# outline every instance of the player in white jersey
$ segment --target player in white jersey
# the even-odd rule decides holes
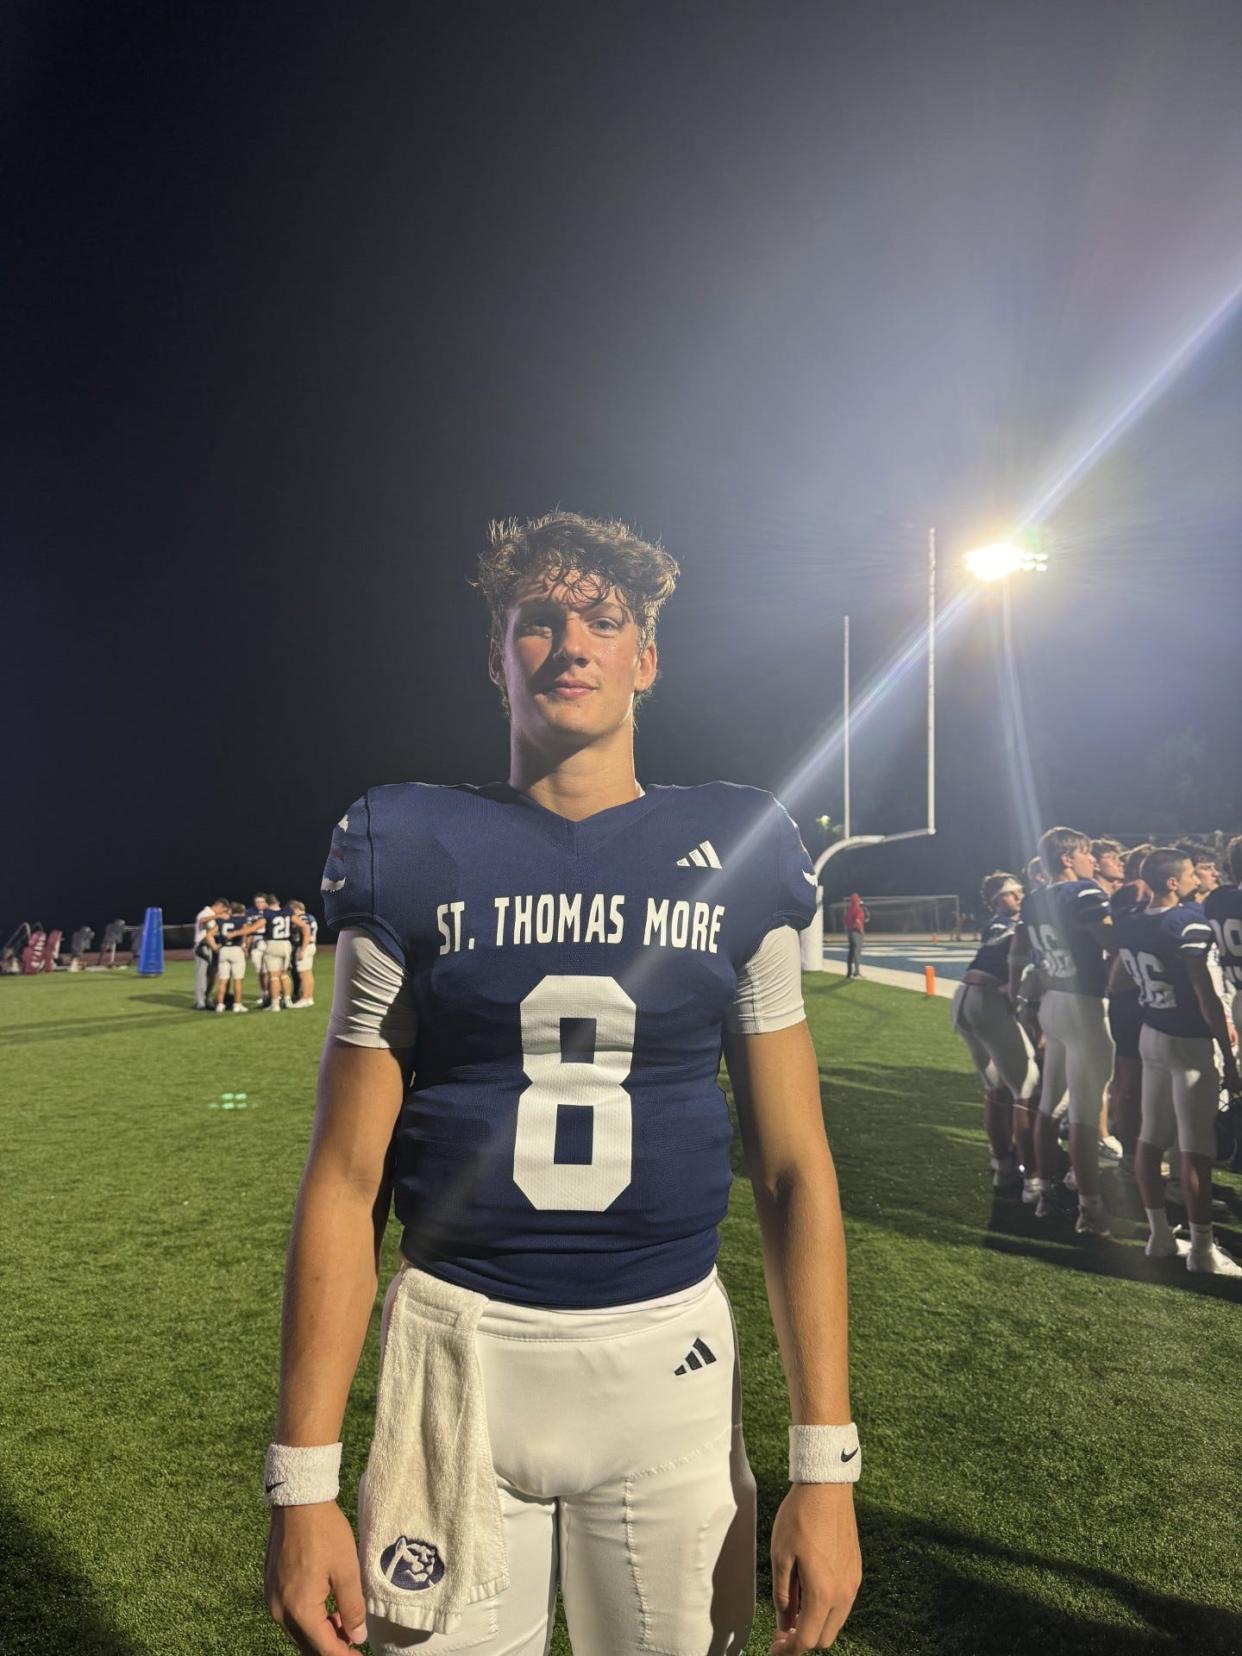
[[[753,1606],[754,1487],[741,1439],[735,1332],[712,1266],[716,1218],[727,1201],[729,1129],[714,1082],[723,1040],[758,1211],[769,1297],[791,1396],[791,1487],[776,1516],[771,1543],[780,1653],[830,1646],[849,1611],[861,1575],[851,1491],[860,1456],[848,1402],[843,1235],[814,1052],[802,1010],[796,929],[812,915],[814,874],[790,821],[768,796],[729,786],[642,789],[633,770],[633,706],[656,679],[655,620],[677,566],[624,528],[559,513],[531,525],[496,525],[480,572],[493,619],[490,670],[510,718],[510,782],[484,788],[372,788],[340,821],[324,875],[329,921],[340,925],[332,1029],[321,1066],[316,1122],[289,1252],[278,1441],[269,1451],[268,1607],[304,1651],[330,1652],[369,1634],[371,1651],[545,1656],[558,1586],[577,1656],[745,1651]],[[362,1566],[335,1492],[339,1427],[372,1307],[392,1180],[408,1264],[388,1291],[376,1427],[362,1506]]]

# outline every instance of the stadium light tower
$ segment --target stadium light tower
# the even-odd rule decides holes
[[[966,569],[982,583],[999,586],[1001,599],[1001,654],[999,663],[1006,752],[1015,810],[1025,842],[1032,843],[1039,833],[1039,812],[1035,792],[1013,641],[1012,588],[1014,575],[1047,573],[1048,559],[1040,544],[1037,531],[1030,531],[1014,539],[993,543],[968,551],[961,560]]]
[[[1047,572],[1048,560],[1037,539],[1029,536],[1024,539],[1003,540],[979,547],[965,553],[962,559],[964,568],[984,584],[1000,583],[1004,640],[1007,655],[1011,658],[1012,646],[1011,577],[1024,573],[1042,574]]]

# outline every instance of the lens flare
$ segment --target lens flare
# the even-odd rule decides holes
[[[1239,282],[1204,320],[1175,349],[1160,368],[1146,380],[1084,451],[1033,503],[1023,518],[1023,527],[1035,526],[1060,504],[1089,471],[1160,396],[1196,356],[1234,311],[1242,297],[1242,282]]]

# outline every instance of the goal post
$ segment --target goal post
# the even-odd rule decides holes
[[[850,618],[844,617],[843,747],[845,816],[843,837],[826,847],[815,860],[814,868],[817,878],[829,860],[840,852],[909,839],[935,836],[935,781],[936,619],[937,563],[936,530],[929,529],[927,547],[926,808],[926,826],[893,834],[851,834],[850,747],[851,700],[850,687]],[[816,909],[811,921],[800,935],[801,964],[804,971],[824,971],[825,912],[823,886],[817,886]]]

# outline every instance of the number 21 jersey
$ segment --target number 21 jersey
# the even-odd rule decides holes
[[[724,1023],[737,991],[738,973],[773,927],[805,927],[815,911],[815,878],[794,824],[770,794],[717,782],[695,788],[649,787],[643,797],[572,823],[503,784],[480,788],[404,784],[373,789],[351,807],[334,834],[323,881],[328,924],[365,930],[404,970],[418,1018],[413,1077],[394,1136],[394,1200],[405,1258],[433,1274],[502,1301],[549,1306],[600,1307],[659,1297],[703,1279],[713,1266],[731,1181],[731,1125],[716,1078]]]

